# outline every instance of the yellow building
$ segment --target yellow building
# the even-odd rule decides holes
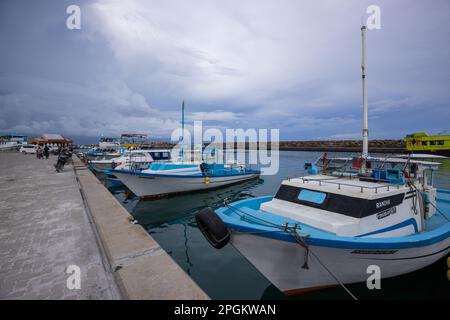
[[[418,132],[416,133],[408,134],[404,139],[406,146],[406,150],[415,153],[423,153],[440,155],[445,156],[450,156],[450,135],[437,135],[429,136],[423,132]]]

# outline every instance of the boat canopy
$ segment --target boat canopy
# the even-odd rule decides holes
[[[430,166],[437,170],[438,166],[442,163],[437,162],[417,160],[405,158],[385,157],[387,158],[379,157],[372,157],[370,156],[366,159],[374,163],[383,163],[406,164],[416,164],[426,166]],[[342,163],[342,162],[347,163],[351,163],[356,158],[348,157],[334,157],[332,158],[328,158],[327,160],[337,163],[339,162]]]

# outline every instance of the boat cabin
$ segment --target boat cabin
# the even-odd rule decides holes
[[[424,225],[423,220],[432,216],[435,212],[435,204],[436,190],[433,186],[433,171],[437,169],[439,163],[404,159],[368,157],[371,169],[364,173],[359,173],[357,159],[347,158],[319,159],[315,164],[309,163],[304,166],[310,175],[299,178],[284,180],[274,198],[270,201],[262,204],[261,209],[270,212],[275,212],[287,217],[340,236],[379,236],[406,235],[420,232]]]

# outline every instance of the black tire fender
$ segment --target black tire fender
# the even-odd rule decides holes
[[[230,240],[230,232],[226,226],[214,210],[208,207],[209,208],[202,209],[195,217],[198,226],[203,235],[214,248],[219,249],[225,246]]]

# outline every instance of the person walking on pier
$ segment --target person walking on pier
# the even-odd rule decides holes
[[[36,155],[38,159],[42,159],[43,157],[43,150],[41,145],[38,145],[36,152]]]
[[[48,146],[49,145],[45,145],[43,152],[44,155],[46,159],[49,159],[49,150],[50,150]]]

